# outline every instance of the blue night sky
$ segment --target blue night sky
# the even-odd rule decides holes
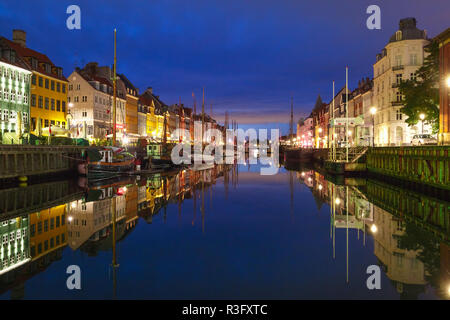
[[[214,116],[221,121],[226,110],[240,123],[249,126],[276,128],[287,130],[290,110],[290,95],[294,96],[295,120],[310,113],[318,93],[327,102],[332,96],[332,79],[338,88],[345,84],[345,65],[349,66],[350,87],[354,87],[360,78],[373,76],[372,66],[376,55],[384,46],[392,34],[397,30],[399,18],[416,17],[419,29],[426,29],[431,38],[449,26],[450,1],[446,0],[431,1],[415,0],[375,1],[326,0],[308,1],[259,0],[251,1],[170,0],[162,1],[114,1],[108,0],[92,1],[8,0],[0,3],[0,34],[11,39],[13,27],[27,31],[27,46],[48,55],[55,64],[63,67],[66,77],[77,67],[91,61],[110,66],[113,60],[113,28],[118,28],[118,73],[124,73],[142,91],[150,85],[166,104],[177,103],[179,98],[188,106],[192,106],[192,90],[200,102],[202,86],[206,91],[207,113],[212,102]],[[75,3],[81,7],[81,30],[67,30],[66,25],[66,7]],[[366,25],[366,7],[375,3],[381,7],[381,30],[367,30]]]

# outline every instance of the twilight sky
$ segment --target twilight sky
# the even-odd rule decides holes
[[[76,0],[25,0],[17,1],[7,0],[0,3],[0,34],[11,40],[13,27],[27,31],[27,46],[48,55],[55,64],[63,67],[67,77],[77,65],[81,67],[87,62],[96,61],[103,65],[111,65],[113,60],[113,28],[118,28],[118,73],[124,73],[142,91],[150,85],[166,104],[177,103],[179,98],[188,106],[192,106],[192,92],[201,100],[202,86],[206,91],[207,113],[212,102],[214,117],[222,120],[226,109],[234,119],[245,126],[279,128],[285,133],[288,127],[291,95],[293,95],[295,120],[310,113],[318,93],[326,101],[331,100],[333,79],[339,88],[345,84],[345,65],[349,66],[350,85],[352,89],[362,77],[372,77],[375,57],[398,27],[399,18],[416,17],[419,29],[426,29],[431,38],[449,26],[450,0],[398,0],[394,1],[364,0],[276,0],[229,0],[225,1],[197,0],[133,0],[123,1],[101,0],[94,1]],[[67,30],[66,25],[66,7],[75,3],[81,7],[81,30]],[[367,30],[366,25],[366,7],[375,3],[381,7],[381,30]]]

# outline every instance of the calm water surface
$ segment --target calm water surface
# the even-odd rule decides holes
[[[143,299],[303,299],[307,298],[356,299],[397,299],[401,298],[422,299],[448,298],[447,291],[450,286],[449,202],[371,180],[328,181],[320,174],[311,170],[289,171],[282,168],[276,176],[260,176],[258,167],[241,166],[216,167],[198,172],[190,171],[154,176],[136,181],[131,178],[86,188],[84,181],[62,181],[0,191],[0,235],[3,247],[0,259],[0,298],[53,299]],[[366,268],[371,265],[381,266],[381,290],[368,290]],[[66,268],[77,264],[81,270],[81,290],[68,290]]]

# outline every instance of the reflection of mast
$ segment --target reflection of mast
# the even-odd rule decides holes
[[[349,251],[348,244],[349,231],[348,228],[348,218],[349,213],[348,208],[348,186],[345,187],[346,197],[346,202],[345,200],[346,206],[346,219],[347,223],[346,228],[346,265],[347,281],[348,284],[349,280],[349,273],[348,275],[349,267],[349,254],[348,249]]]
[[[290,181],[290,209],[291,219],[293,219],[293,201],[294,195],[293,188],[294,190],[293,179],[293,175],[292,171],[289,171]]]
[[[116,276],[116,268],[120,266],[117,264],[116,247],[116,199],[115,195],[112,199],[112,249],[113,253],[112,262],[112,266],[113,286],[113,297],[115,300],[116,296],[117,283]]]
[[[193,215],[192,225],[194,225],[194,222],[196,218],[196,207],[197,197],[196,192],[197,176],[195,171],[192,171],[193,175],[194,175],[193,184],[193,199],[194,197],[193,206],[193,211],[194,217]]]
[[[204,199],[204,179],[203,174],[204,176],[204,171],[202,171],[202,179],[201,184],[202,188],[201,199],[201,205],[202,223],[202,233],[204,233],[205,229],[205,216]]]

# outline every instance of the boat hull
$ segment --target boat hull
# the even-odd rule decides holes
[[[89,162],[79,165],[78,170],[79,168],[79,173],[85,175],[89,178],[104,178],[113,177],[121,174],[128,173],[134,171],[135,165],[133,159],[128,161],[107,163],[103,162]]]

